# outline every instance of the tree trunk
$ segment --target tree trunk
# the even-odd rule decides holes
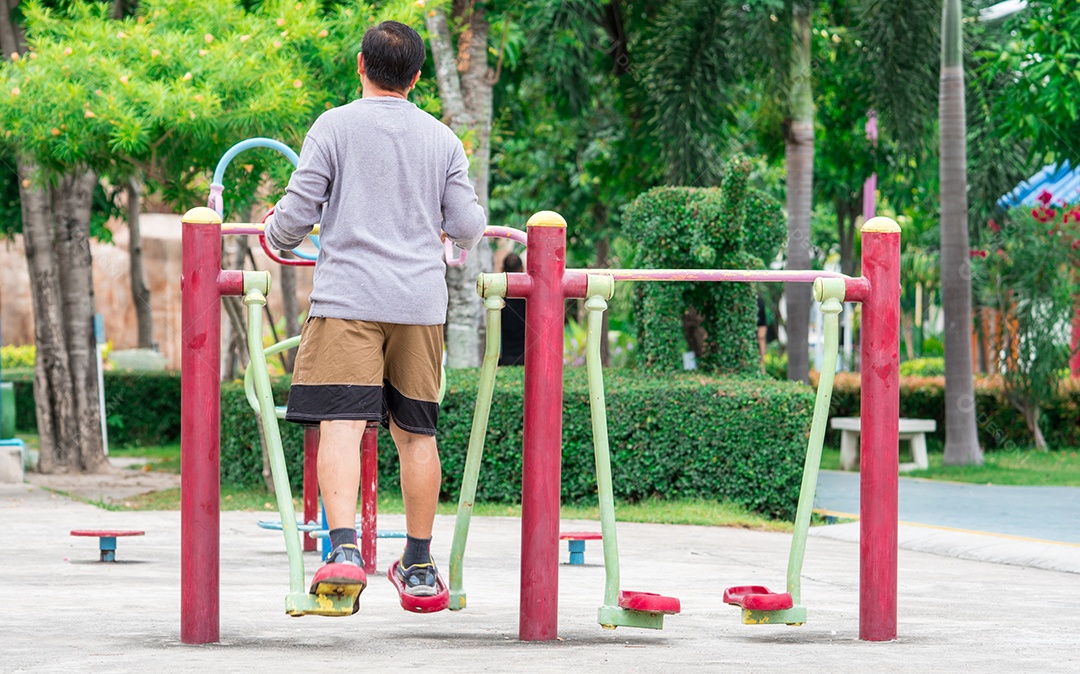
[[[20,183],[20,193],[25,251],[31,283],[31,295],[34,318],[36,353],[34,391],[40,455],[38,469],[41,473],[78,472],[76,407],[71,384],[71,368],[64,340],[63,303],[57,262],[53,255],[54,234],[52,212],[47,189],[33,184],[31,178],[36,172],[37,166],[24,159],[17,164],[18,174],[23,177]]]
[[[813,104],[810,77],[810,17],[807,9],[796,6],[793,12],[794,31],[791,64],[791,120],[786,139],[785,152],[787,191],[786,202],[788,219],[787,270],[801,270],[810,268],[810,217],[812,204],[813,161],[814,153]],[[810,288],[809,284],[789,283],[784,285],[787,302],[788,378],[809,383],[809,334]]]
[[[1024,407],[1023,412],[1026,424],[1033,436],[1036,450],[1043,452],[1048,452],[1048,446],[1040,428],[1039,423],[1041,415],[1041,410],[1038,404],[1029,404]]]
[[[610,330],[609,325],[610,311],[605,311],[602,317],[600,349],[601,362],[604,367],[611,367],[611,362],[610,345],[609,334]],[[596,267],[600,269],[605,269],[608,265],[609,241],[607,237],[602,237],[597,240],[596,247]]]
[[[90,202],[96,181],[92,173],[64,176],[57,187],[49,189],[37,187],[30,177],[36,174],[36,165],[21,159],[18,169],[23,179],[20,184],[25,248],[31,281],[37,353],[34,390],[40,449],[39,471],[45,473],[80,472],[100,472],[110,469],[104,454],[100,422],[95,336],[93,326],[94,308],[89,241]]]
[[[946,379],[945,403],[946,439],[944,463],[950,465],[978,465],[982,463],[976,424],[971,345],[972,325],[967,190],[966,130],[964,80],[962,53],[962,16],[960,0],[945,0],[942,33],[942,67],[940,79],[940,125],[941,275],[942,301],[945,319],[945,357]]]
[[[300,335],[299,315],[300,311],[297,299],[297,288],[296,267],[288,265],[281,265],[279,274],[283,303],[286,337]],[[288,373],[292,373],[298,348],[289,350],[285,355],[284,369]],[[289,259],[295,256],[289,251],[282,250],[278,252],[282,258]]]
[[[841,273],[850,276],[855,276],[857,267],[857,261],[854,254],[857,216],[857,206],[838,198],[835,203],[837,215],[838,237],[840,248],[840,255]]]
[[[138,346],[145,349],[154,348],[152,308],[150,302],[150,291],[146,283],[143,265],[143,252],[141,240],[140,215],[141,209],[141,182],[133,177],[126,186],[129,235],[130,278],[132,294],[137,320]]]
[[[11,20],[11,16],[16,7],[20,4],[20,0],[0,0],[0,53],[0,59],[9,58],[12,53],[23,53],[25,49],[24,34],[20,26]]]
[[[466,135],[466,149],[470,155],[470,171],[480,204],[487,210],[490,169],[490,139],[492,119],[492,92],[493,76],[487,62],[487,40],[489,27],[482,7],[471,1],[457,0],[452,5],[454,24],[462,26],[455,52],[445,10],[429,11],[426,20],[443,111],[443,121],[461,135]],[[493,269],[493,253],[490,245],[485,238],[468,257],[465,265],[446,269],[449,298],[447,316],[447,363],[450,368],[475,367],[480,364],[484,339],[484,320],[481,301],[475,291],[475,280],[479,272]]]
[[[95,304],[89,233],[92,198],[97,179],[93,172],[83,171],[63,176],[51,191],[55,228],[56,251],[63,302],[66,347],[68,351],[76,411],[78,439],[77,452],[81,469],[86,472],[99,472],[108,468],[101,432],[101,410],[99,401],[95,330],[94,326]]]

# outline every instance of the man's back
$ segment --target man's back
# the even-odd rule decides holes
[[[309,130],[297,169],[266,233],[272,246],[291,249],[300,240],[294,235],[320,219],[318,204],[326,202],[321,215],[321,249],[316,267],[309,315],[404,324],[433,325],[444,323],[447,298],[440,230],[468,249],[480,238],[487,220],[468,181],[468,161],[459,141],[450,129],[405,99],[389,97],[363,98],[324,113]]]

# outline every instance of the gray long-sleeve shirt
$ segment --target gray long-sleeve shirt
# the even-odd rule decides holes
[[[309,131],[302,148],[298,166],[264,231],[271,247],[288,250],[296,247],[320,220],[320,250],[315,269],[309,316],[435,326],[446,322],[447,292],[441,230],[461,248],[470,249],[481,239],[486,223],[485,213],[468,178],[468,161],[461,142],[447,126],[406,100],[392,97],[362,98],[322,114]]]

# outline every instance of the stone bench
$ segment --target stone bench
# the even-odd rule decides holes
[[[900,418],[899,423],[899,440],[910,440],[913,462],[900,464],[900,472],[928,468],[928,464],[925,433],[936,431],[936,420]],[[859,452],[861,424],[861,417],[838,417],[831,420],[831,428],[841,431],[840,465],[842,470],[857,470],[859,466]]]
[[[25,447],[24,443],[21,439],[12,438],[0,440],[0,483],[22,483],[24,479]]]

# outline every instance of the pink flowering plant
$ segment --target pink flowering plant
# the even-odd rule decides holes
[[[1043,403],[1054,395],[1060,384],[1060,373],[1067,368],[1070,355],[1070,326],[1077,309],[1076,298],[1080,289],[1080,205],[1065,206],[1053,204],[1051,195],[1043,192],[1036,207],[1012,209],[1001,221],[991,219],[982,233],[980,245],[971,250],[973,285],[980,304],[995,309],[1000,317],[998,363],[1008,399],[1024,416],[1037,448],[1046,450],[1046,444],[1039,426],[1040,411]]]

